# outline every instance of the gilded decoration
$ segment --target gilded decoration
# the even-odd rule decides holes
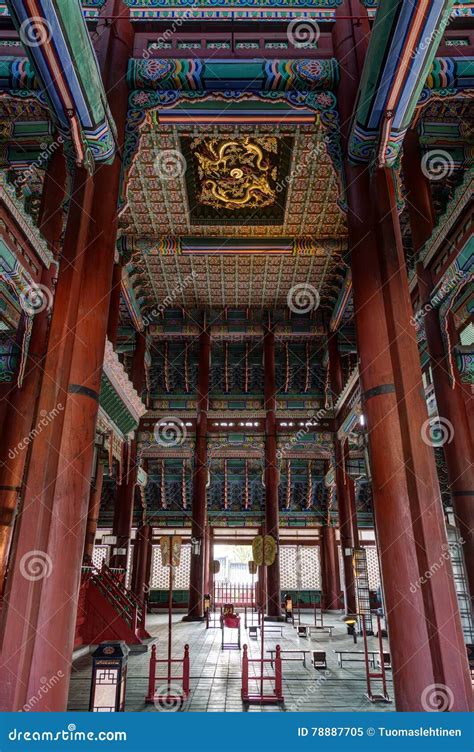
[[[193,138],[182,138],[182,150],[187,162],[186,183],[192,224],[228,224],[245,222],[250,225],[257,224],[281,224],[284,218],[286,199],[286,183],[292,149],[292,139],[263,134],[254,136],[249,135],[220,137],[197,136]]]
[[[278,143],[276,138],[271,136],[254,139],[247,137],[240,139],[196,139],[190,144],[198,163],[198,172],[201,184],[200,202],[217,209],[222,208],[231,210],[244,208],[258,208],[272,205],[276,199],[276,187],[277,167],[274,160],[278,152]]]

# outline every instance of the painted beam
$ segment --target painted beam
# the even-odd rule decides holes
[[[453,8],[453,0],[418,0],[412,3],[407,3],[400,0],[386,0],[378,9],[361,78],[356,105],[356,111],[349,142],[349,154],[352,161],[359,163],[376,161],[381,165],[393,165],[399,155],[403,139],[413,117],[424,87],[431,89],[453,89],[452,94],[462,88],[473,88],[474,62],[473,58],[439,58],[435,61],[435,55],[441,41]]]
[[[116,152],[116,130],[109,109],[96,57],[78,0],[7,0],[9,10],[30,64],[23,58],[9,59],[9,76],[11,84],[18,82],[22,90],[29,88],[39,90],[40,98],[49,105],[56,118],[59,130],[72,140],[76,162],[91,169],[94,162],[111,162]],[[5,77],[4,71],[0,83],[4,83]]]
[[[333,90],[338,84],[338,65],[336,59],[268,60],[239,60],[163,59],[153,58],[148,60],[140,59],[130,59],[128,71],[128,81],[130,90],[218,92],[228,90],[239,92],[285,91],[292,90],[300,91]]]

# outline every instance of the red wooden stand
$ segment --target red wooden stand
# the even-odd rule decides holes
[[[182,659],[157,659],[156,654],[156,645],[152,645],[152,652],[150,660],[148,693],[144,701],[148,704],[182,702],[189,696],[190,678],[189,644],[184,646],[184,655]],[[166,676],[157,676],[157,664],[165,664],[167,668]],[[172,664],[182,664],[182,674],[177,676],[172,674]],[[177,686],[176,682],[182,682],[182,687],[181,691]],[[159,692],[157,695],[156,688],[157,682],[159,682]]]
[[[281,704],[284,700],[282,689],[282,664],[280,650],[280,646],[276,645],[276,653],[274,661],[275,669],[275,675],[264,675],[264,667],[266,663],[272,665],[272,659],[248,659],[248,646],[244,644],[243,649],[242,672],[242,687],[241,694],[243,703],[266,704]],[[259,692],[253,695],[249,692],[249,664],[258,664],[260,672],[257,676],[251,676],[250,681],[256,681],[260,688]],[[267,693],[263,691],[263,682],[270,682],[274,682],[274,689],[273,693]]]

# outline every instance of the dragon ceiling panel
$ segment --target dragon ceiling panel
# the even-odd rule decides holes
[[[182,145],[188,167],[186,176],[191,222],[195,224],[250,224],[282,224],[285,210],[289,166],[293,140],[268,135],[253,137],[248,136],[220,138],[208,137],[182,138]]]
[[[143,128],[139,152],[132,167],[127,194],[128,204],[121,217],[121,226],[127,234],[136,238],[154,238],[192,235],[212,237],[223,236],[345,238],[347,233],[344,214],[338,206],[339,192],[338,180],[326,151],[323,130],[318,120],[312,125],[241,125],[221,124],[213,126],[153,124],[150,119]],[[177,169],[164,170],[160,167],[170,159]],[[221,153],[225,158],[213,168],[212,162],[219,161]],[[230,205],[224,202],[233,196],[234,202]],[[239,207],[238,201],[247,201]],[[235,146],[224,146],[232,142]]]

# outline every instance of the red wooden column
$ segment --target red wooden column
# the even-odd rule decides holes
[[[7,678],[2,685],[2,707],[17,711],[33,696],[37,695],[41,677],[61,674],[61,679],[38,702],[36,710],[62,711],[66,710],[85,533],[99,393],[106,333],[117,227],[117,202],[122,161],[118,156],[111,166],[98,166],[93,181],[95,200],[91,202],[91,181],[79,173],[70,210],[75,226],[69,221],[69,233],[56,294],[43,386],[45,393],[40,399],[40,406],[63,400],[64,409],[33,445],[26,487],[22,518],[15,532],[15,562],[7,583],[8,606],[5,610],[3,648],[7,660],[3,670]],[[114,15],[121,18],[111,24],[108,48],[108,65],[105,77],[111,111],[117,126],[119,144],[123,143],[127,105],[126,69],[133,45],[133,31],[121,3],[116,2]],[[44,576],[33,579],[24,566],[33,552],[43,563]]]
[[[87,517],[85,543],[84,548],[84,558],[88,559],[92,559],[93,552],[95,541],[100,510],[103,483],[104,465],[99,461],[97,461],[96,475],[90,491],[88,515]]]
[[[423,711],[426,695],[436,683],[449,688],[450,710],[467,712],[472,706],[472,692],[450,563],[445,560],[446,533],[432,448],[423,443],[420,432],[427,417],[417,345],[410,321],[412,313],[392,177],[388,170],[378,170],[371,185],[367,167],[354,167],[347,160],[345,165],[349,239],[360,366],[360,378],[369,437],[375,518],[389,632],[396,702],[398,711]],[[365,23],[357,25],[345,16],[365,13],[361,4],[346,0],[336,9],[336,23],[333,31],[336,55],[341,62],[341,79],[338,95],[343,145],[347,147],[347,137],[361,72],[359,56],[363,56]],[[436,564],[438,568],[430,579],[424,577]]]
[[[342,444],[336,436],[334,447],[335,451],[335,475],[341,550],[343,562],[344,582],[344,603],[346,613],[357,614],[357,603],[354,570],[352,560],[352,548],[359,548],[359,541],[356,510],[353,483],[347,472],[348,443],[346,439]]]
[[[194,621],[203,619],[204,574],[207,485],[208,472],[207,467],[207,428],[209,401],[209,384],[211,349],[210,336],[208,330],[204,329],[200,336],[199,347],[199,372],[197,410],[197,416],[194,463],[194,475],[192,505],[192,538],[201,543],[199,554],[191,553],[190,579],[190,587],[188,613],[184,619],[188,621]]]
[[[3,592],[5,572],[16,510],[19,498],[28,449],[23,442],[32,429],[36,403],[40,388],[48,337],[49,321],[49,312],[45,310],[35,314],[22,387],[18,389],[13,383],[4,397],[7,406],[0,436],[0,592]],[[53,156],[46,172],[39,223],[40,228],[52,252],[56,255],[62,234],[63,218],[62,204],[65,191],[65,162],[62,150],[58,150]],[[52,290],[51,270],[43,269],[41,284]]]
[[[210,577],[211,555],[211,538],[210,527],[208,522],[206,522],[204,542],[205,546],[204,555],[204,593],[209,595],[210,591]]]
[[[266,568],[267,572],[267,615],[271,618],[281,618],[281,597],[279,551],[279,502],[278,495],[279,475],[277,457],[276,417],[275,353],[275,339],[274,334],[269,327],[264,335],[264,408],[266,412],[265,427],[265,533],[273,537],[277,544],[277,553],[274,563]]]
[[[453,428],[452,440],[443,446],[454,510],[458,529],[464,543],[462,547],[471,597],[474,597],[474,449],[462,386],[458,378],[451,384],[449,373],[448,355],[445,351],[438,310],[432,306],[425,308],[430,301],[432,282],[430,273],[420,261],[417,265],[418,285],[424,324],[438,411],[441,418],[450,422]],[[404,142],[403,174],[414,248],[418,252],[430,237],[434,227],[434,219],[429,181],[421,169],[421,160],[417,132],[410,131]]]
[[[137,448],[136,443],[134,439],[127,448],[124,459],[122,482],[117,486],[114,513],[113,528],[113,535],[117,537],[117,541],[114,547],[114,551],[123,551],[123,553],[112,553],[109,564],[110,567],[126,570],[132,530],[137,474],[138,469],[137,460]]]
[[[348,444],[347,440],[340,441],[336,436],[334,444],[335,456],[335,475],[341,550],[343,562],[344,584],[344,605],[346,613],[357,614],[357,605],[354,570],[351,550],[359,546],[359,542],[353,480],[347,474]],[[343,390],[343,376],[340,355],[337,343],[337,334],[332,334],[328,340],[329,369],[331,389],[334,402]],[[339,569],[339,562],[337,558],[338,571]]]
[[[147,566],[149,558],[149,551],[151,532],[151,525],[145,524],[140,526],[137,530],[134,547],[136,551],[136,556],[134,555],[135,562],[132,577],[132,590],[143,603],[148,590],[148,585],[149,573],[147,579]]]
[[[336,531],[334,527],[330,525],[325,525],[320,528],[320,543],[321,569],[322,591],[323,597],[322,601],[324,610],[336,610],[340,608],[340,578],[339,569],[338,546],[336,538]]]

